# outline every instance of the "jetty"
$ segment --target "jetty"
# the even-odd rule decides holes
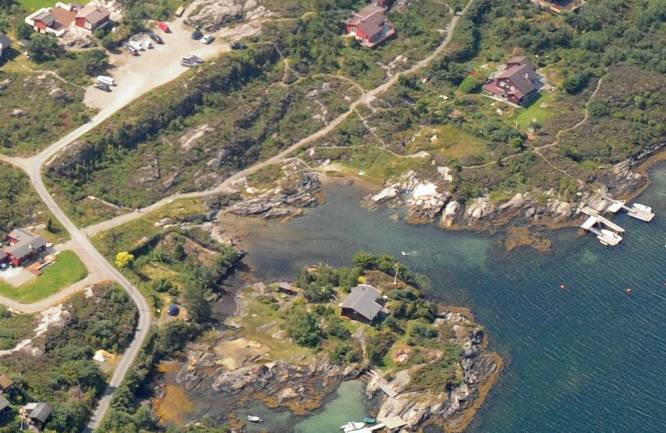
[[[614,199],[606,193],[601,193],[597,195],[595,200],[590,200],[593,204],[584,206],[580,211],[588,216],[587,220],[579,227],[594,234],[603,245],[610,246],[617,246],[622,240],[620,234],[624,233],[625,229],[601,215],[602,211],[615,215],[621,210],[625,210],[630,217],[646,222],[651,222],[655,215],[651,207],[638,203],[627,206],[626,201]]]
[[[651,207],[638,203],[634,203],[629,208],[626,204],[626,201],[615,200],[610,197],[606,197],[610,204],[606,210],[611,213],[615,214],[621,210],[625,210],[629,216],[642,221],[647,222],[651,222],[655,215]]]

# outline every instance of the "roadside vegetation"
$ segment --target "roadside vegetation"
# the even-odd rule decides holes
[[[64,433],[80,433],[87,422],[92,409],[106,387],[106,377],[92,357],[96,350],[102,349],[112,352],[122,352],[132,339],[136,322],[137,310],[127,295],[114,285],[97,285],[94,289],[93,299],[87,299],[83,293],[75,295],[62,305],[69,315],[61,325],[52,325],[44,335],[33,339],[34,331],[29,332],[29,325],[38,321],[39,317],[18,315],[0,310],[0,341],[5,346],[8,326],[18,325],[16,338],[33,338],[31,346],[40,350],[28,353],[21,351],[0,357],[0,371],[14,380],[14,387],[5,397],[11,402],[11,408],[0,420],[0,432],[7,433],[19,431],[18,408],[28,402],[37,401],[48,402],[55,410],[47,423],[45,431]]]
[[[56,256],[56,261],[52,264],[42,270],[40,275],[33,280],[17,287],[14,287],[6,282],[0,281],[0,295],[22,303],[31,303],[36,302],[56,293],[61,290],[85,278],[88,274],[87,270],[81,261],[75,253],[71,251],[63,251]]]
[[[28,177],[19,170],[4,163],[0,163],[0,243],[13,228],[36,227],[44,227],[39,233],[52,242],[57,243],[66,239],[67,235],[64,229],[54,219],[31,187]]]
[[[190,318],[198,323],[207,323],[211,318],[210,302],[220,293],[219,285],[237,265],[242,255],[231,246],[214,240],[209,233],[198,225],[206,221],[207,211],[202,201],[179,201],[169,207],[123,226],[99,234],[92,240],[98,250],[117,266],[141,290],[160,317],[166,318],[167,307],[175,303],[186,310],[181,317]]]

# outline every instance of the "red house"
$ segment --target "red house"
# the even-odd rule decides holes
[[[5,241],[7,245],[0,251],[0,262],[8,262],[16,267],[21,266],[26,262],[34,258],[46,249],[46,240],[40,236],[36,236],[22,229],[15,229],[10,232]]]
[[[392,23],[385,18],[385,7],[375,4],[371,4],[352,15],[345,23],[347,36],[352,36],[361,41],[364,46],[372,48],[378,45],[387,39],[395,35],[396,31]]]
[[[78,10],[76,17],[76,25],[89,31],[93,31],[104,26],[110,22],[110,13],[105,7],[94,5],[88,5]]]
[[[536,71],[536,67],[527,57],[521,56],[512,58],[506,62],[504,69],[489,80],[483,87],[485,91],[515,104],[520,105],[528,104],[537,95],[540,82],[540,78]]]

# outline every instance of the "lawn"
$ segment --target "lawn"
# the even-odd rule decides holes
[[[45,298],[74,283],[81,280],[87,276],[87,270],[76,254],[70,251],[64,251],[58,255],[55,263],[45,268],[41,276],[30,282],[16,288],[4,282],[0,282],[0,295],[4,296],[23,303],[30,303],[38,301]]]
[[[48,7],[53,7],[58,0],[19,0],[19,3],[27,10],[31,12],[35,11],[41,8]],[[91,0],[79,0],[75,3],[85,5]]]
[[[554,102],[552,93],[543,90],[537,100],[528,107],[520,111],[515,120],[520,127],[525,130],[530,126],[530,123],[534,121],[541,125],[548,119],[551,113],[552,106]]]

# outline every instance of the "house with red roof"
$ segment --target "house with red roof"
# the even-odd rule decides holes
[[[355,38],[360,41],[362,45],[371,48],[375,47],[396,34],[395,26],[385,17],[386,9],[383,2],[369,5],[354,14],[345,22],[346,34]]]
[[[525,56],[514,57],[507,61],[503,69],[492,77],[484,84],[483,89],[490,94],[518,105],[526,105],[535,99],[541,86],[541,78],[536,72],[536,66]]]

